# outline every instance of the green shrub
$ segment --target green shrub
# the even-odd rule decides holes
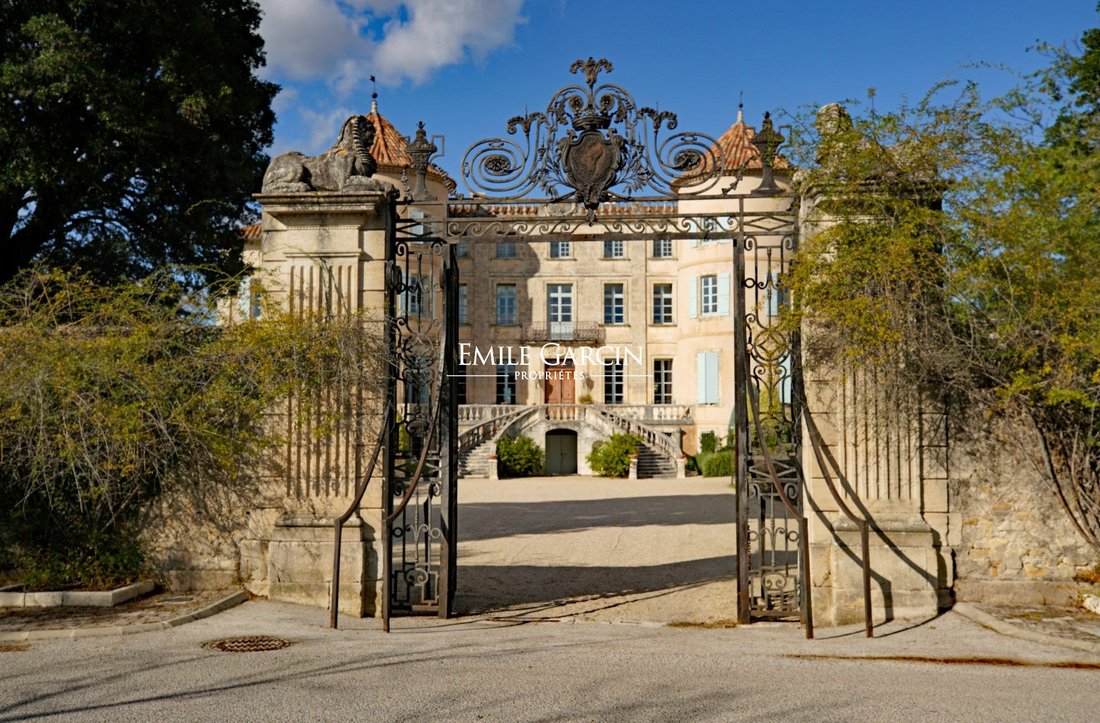
[[[717,435],[711,431],[707,431],[702,434],[700,440],[700,451],[703,453],[713,453],[717,448]]]
[[[722,449],[706,455],[700,455],[699,463],[703,476],[708,477],[729,477],[733,474],[734,454],[732,449]]]
[[[34,267],[0,287],[0,511],[0,567],[14,565],[17,575],[32,588],[111,587],[147,574],[149,566],[137,539],[164,496],[187,509],[189,518],[221,524],[236,515],[234,501],[257,494],[273,447],[287,443],[270,422],[272,409],[291,396],[315,426],[310,443],[352,423],[356,404],[313,402],[345,388],[378,394],[377,372],[385,357],[381,338],[356,315],[340,315],[335,320],[303,314],[293,316],[273,307],[258,320],[236,323],[225,312],[225,290],[240,287],[238,279],[191,294],[179,285],[179,269],[164,269],[141,281],[104,286],[79,273]]]
[[[127,534],[99,534],[95,531],[65,531],[60,535],[74,544],[59,545],[56,540],[25,540],[15,548],[14,556],[21,583],[30,591],[59,590],[75,588],[101,590],[111,589],[132,583],[143,577],[152,575],[151,566],[138,529],[130,529]]]
[[[697,474],[701,473],[701,470],[697,456],[689,456],[686,457],[685,470],[687,472],[693,472]]]
[[[504,436],[498,441],[496,451],[500,468],[499,472],[501,477],[520,477],[540,475],[545,473],[545,455],[543,450],[529,437],[522,435],[514,438]]]
[[[593,445],[591,453],[586,458],[593,472],[599,476],[616,477],[627,477],[629,473],[630,457],[637,454],[637,446],[641,441],[638,437],[628,434],[613,434],[609,439],[597,442]]]

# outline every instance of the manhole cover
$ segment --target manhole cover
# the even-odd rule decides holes
[[[280,638],[268,636],[244,636],[210,641],[203,643],[203,647],[223,652],[240,653],[278,650],[290,646],[292,641]]]

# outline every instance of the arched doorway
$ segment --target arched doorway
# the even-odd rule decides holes
[[[577,443],[578,439],[576,431],[565,429],[555,429],[547,432],[545,440],[546,460],[547,473],[552,475],[559,474],[576,474],[578,469],[577,462]]]

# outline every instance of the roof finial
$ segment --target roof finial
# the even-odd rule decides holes
[[[377,115],[378,111],[377,97],[378,97],[376,85],[376,80],[374,74],[369,76],[372,86],[371,99],[371,112]]]
[[[736,122],[739,123],[743,123],[743,90],[739,92],[739,97],[738,110]]]

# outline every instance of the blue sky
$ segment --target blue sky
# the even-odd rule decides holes
[[[1027,49],[1038,41],[1073,45],[1085,29],[1100,24],[1095,0],[907,2],[850,0],[764,2],[637,0],[631,3],[565,0],[260,0],[269,66],[262,74],[284,87],[276,101],[277,122],[273,154],[293,149],[315,154],[330,145],[348,114],[370,112],[371,74],[376,75],[381,113],[408,134],[423,119],[430,133],[444,135],[446,154],[438,162],[455,175],[465,148],[480,139],[504,134],[506,120],[527,110],[542,110],[553,92],[574,80],[567,68],[576,58],[607,57],[616,68],[606,79],[624,86],[639,103],[678,113],[681,128],[717,136],[735,120],[739,91],[744,93],[746,120],[755,125],[765,111],[865,97],[869,87],[876,88],[876,108],[893,108],[904,95],[915,99],[944,79],[975,79],[989,95],[1003,92],[1014,83],[1009,73],[976,66],[981,63],[1001,63],[1027,72],[1046,64],[1044,57]]]

